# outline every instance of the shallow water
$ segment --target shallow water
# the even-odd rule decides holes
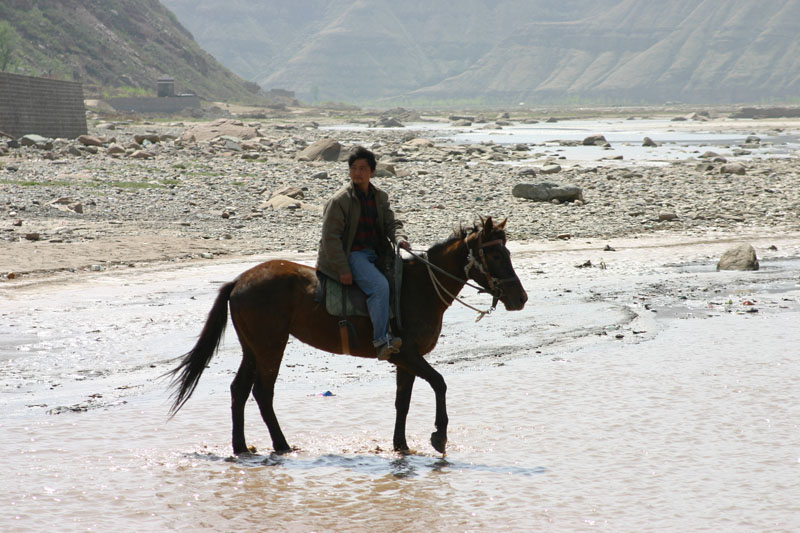
[[[513,314],[500,310],[475,326],[473,313],[458,307],[447,312],[444,338],[430,358],[448,381],[449,441],[446,458],[434,453],[427,439],[433,428],[433,395],[427,384],[418,381],[409,418],[409,444],[419,453],[404,457],[390,453],[395,385],[390,364],[320,353],[291,342],[276,391],[276,409],[287,437],[300,451],[280,457],[269,454],[270,441],[252,400],[247,409],[247,438],[259,451],[247,457],[230,458],[229,384],[240,357],[232,335],[204,375],[194,396],[174,419],[167,420],[166,384],[156,378],[173,365],[165,360],[189,348],[198,333],[218,285],[248,266],[224,262],[165,272],[123,272],[94,277],[91,283],[15,291],[0,303],[0,317],[10,325],[0,336],[1,429],[0,465],[10,486],[0,497],[0,527],[5,530],[168,530],[401,531],[432,530],[665,531],[797,531],[800,525],[796,495],[800,494],[800,401],[797,383],[800,309],[796,259],[762,260],[767,269],[757,273],[715,273],[705,264],[608,265],[612,272],[596,270],[575,275],[572,255],[544,258],[518,253],[514,261],[532,299],[524,311]],[[751,313],[743,301],[756,301],[759,313]],[[641,306],[642,297],[654,305],[648,312]],[[315,396],[327,389],[335,396]]]
[[[514,164],[523,164],[537,160],[541,154],[559,157],[576,162],[607,161],[614,156],[622,156],[625,161],[653,165],[696,157],[714,147],[714,152],[729,159],[746,160],[755,157],[783,157],[800,150],[800,131],[766,132],[753,132],[746,121],[741,124],[742,131],[714,131],[711,124],[705,131],[692,124],[691,131],[681,124],[662,119],[623,120],[619,119],[600,120],[566,120],[555,123],[515,124],[494,129],[483,129],[484,124],[471,127],[457,127],[435,123],[410,123],[404,128],[395,128],[401,131],[417,131],[438,141],[464,145],[490,142],[503,145],[523,144],[536,145],[531,147],[532,157],[527,161],[519,161]],[[613,149],[606,150],[598,146],[562,146],[559,141],[581,141],[588,136],[602,133]],[[734,154],[752,133],[757,133],[761,141],[760,145],[748,147],[748,154],[738,155]],[[366,125],[349,124],[325,128],[335,130],[369,131]],[[659,147],[641,147],[644,137],[651,137]]]

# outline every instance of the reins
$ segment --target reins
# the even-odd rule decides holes
[[[464,267],[465,279],[461,279],[429,261],[411,250],[407,250],[413,257],[425,264],[437,295],[444,304],[449,307],[454,300],[478,313],[475,322],[479,321],[485,316],[492,313],[496,308],[497,303],[504,293],[499,285],[514,278],[496,279],[489,271],[483,248],[494,245],[502,245],[504,241],[497,239],[483,243],[478,235],[478,252],[480,263],[475,257],[467,241],[467,237],[464,237],[463,242],[468,251],[468,260]],[[467,303],[446,289],[443,284],[434,273],[434,269],[448,277],[474,289],[481,293],[491,292],[493,300],[490,308],[483,311]],[[475,266],[486,278],[489,285],[488,291],[482,287],[469,283],[469,272]],[[451,302],[447,302],[441,291],[451,298]]]

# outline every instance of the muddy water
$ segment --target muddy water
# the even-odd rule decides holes
[[[706,261],[667,263],[653,252],[619,252],[607,269],[574,269],[586,251],[529,253],[519,250],[514,260],[532,299],[526,310],[512,315],[501,310],[474,326],[472,313],[457,307],[447,312],[444,338],[430,358],[447,379],[450,427],[447,457],[434,453],[428,442],[433,420],[433,394],[425,383],[417,383],[409,418],[409,443],[418,453],[404,458],[390,452],[393,417],[393,372],[387,364],[321,353],[290,342],[276,393],[276,408],[288,440],[300,450],[283,458],[268,454],[271,442],[252,401],[248,404],[247,439],[259,452],[246,458],[230,458],[229,384],[239,359],[236,341],[230,334],[190,401],[174,419],[167,421],[168,396],[158,376],[173,365],[166,360],[192,345],[218,286],[249,265],[226,262],[177,270],[113,273],[80,283],[4,291],[0,303],[0,401],[2,405],[0,463],[6,488],[0,496],[0,528],[7,531],[76,530],[114,531],[153,530],[415,531],[424,528],[446,531],[531,530],[570,531],[796,531],[800,526],[800,397],[798,260],[790,258],[763,259],[759,273],[715,273]],[[329,389],[335,396],[315,395]]]

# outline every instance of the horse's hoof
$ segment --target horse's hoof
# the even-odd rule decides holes
[[[234,446],[234,450],[233,451],[234,455],[241,455],[249,453],[256,453],[256,448],[252,446],[243,445],[241,446]]]
[[[412,450],[406,445],[402,446],[394,446],[394,451],[402,455],[409,455],[413,454]]]
[[[431,443],[435,450],[444,455],[445,451],[447,441],[447,437],[443,434],[440,434],[438,431],[431,434]]]

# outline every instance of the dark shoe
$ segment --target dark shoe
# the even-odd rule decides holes
[[[384,344],[377,348],[377,358],[380,360],[388,360],[391,355],[399,352],[402,345],[402,339],[398,337],[393,337],[390,341]]]

